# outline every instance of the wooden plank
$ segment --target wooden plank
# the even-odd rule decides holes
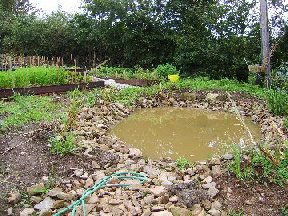
[[[85,83],[75,84],[55,85],[51,86],[34,87],[24,88],[0,89],[0,98],[5,98],[10,97],[17,93],[21,95],[36,95],[50,93],[56,93],[70,91],[76,89],[82,90],[83,89],[90,89],[104,87],[104,81],[98,81],[96,82]]]

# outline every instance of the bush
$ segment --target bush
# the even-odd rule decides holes
[[[72,132],[68,132],[64,137],[59,136],[53,137],[50,139],[51,147],[51,153],[54,154],[58,154],[62,156],[64,155],[73,153],[76,148],[76,141],[75,137]]]
[[[175,66],[168,64],[161,64],[163,65],[158,65],[158,66],[155,70],[156,74],[161,78],[164,79],[168,79],[168,75],[177,74],[179,74],[179,72],[176,68]]]
[[[277,89],[281,89],[287,92],[288,92],[288,62],[283,63],[283,64],[273,71],[272,72],[272,80],[273,88]]]

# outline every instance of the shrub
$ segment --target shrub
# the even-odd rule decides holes
[[[53,137],[49,140],[51,145],[51,153],[54,154],[58,154],[62,156],[64,155],[73,153],[76,148],[76,141],[75,137],[71,131],[64,136],[62,138],[61,136],[57,136]]]
[[[180,73],[179,72],[176,68],[175,66],[168,64],[161,64],[163,65],[158,65],[158,66],[155,70],[156,74],[161,78],[163,79],[167,79],[168,77],[168,75],[176,74]]]
[[[186,158],[182,157],[181,157],[176,160],[176,164],[177,168],[180,168],[178,169],[182,170],[188,167],[189,166],[189,162]]]

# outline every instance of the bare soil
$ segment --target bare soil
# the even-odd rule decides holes
[[[253,181],[249,183],[240,181],[233,176],[231,176],[226,173],[219,177],[218,176],[217,182],[220,186],[220,199],[228,212],[234,211],[235,212],[242,212],[248,216],[282,216],[281,209],[288,205],[288,190],[287,186],[280,187],[274,184],[265,184]]]

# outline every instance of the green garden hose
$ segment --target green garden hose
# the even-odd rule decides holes
[[[143,184],[148,180],[145,174],[132,172],[118,172],[120,173],[115,173],[109,176],[106,176],[99,181],[92,187],[88,189],[82,194],[81,198],[74,202],[70,205],[64,209],[63,209],[57,213],[56,213],[52,216],[59,216],[67,212],[72,210],[72,216],[75,216],[77,207],[82,205],[83,216],[86,216],[85,199],[93,193],[98,190],[107,186],[107,184],[113,177],[119,179],[119,180],[124,179],[133,179],[137,180],[142,184]],[[113,184],[110,186],[117,187],[124,187],[131,186],[128,184]]]

